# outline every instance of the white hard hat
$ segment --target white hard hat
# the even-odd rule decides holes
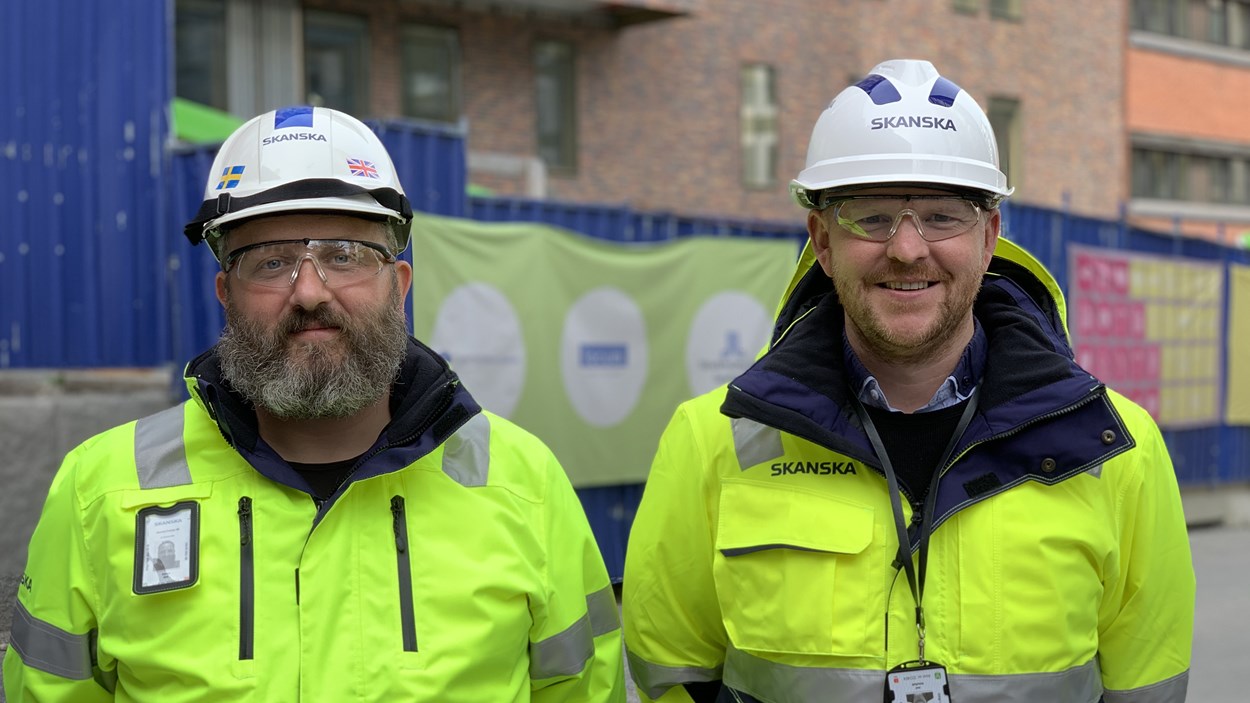
[[[298,106],[278,109],[253,118],[230,135],[218,151],[205,187],[204,200],[194,219],[183,230],[193,244],[216,236],[224,224],[258,216],[299,212],[339,212],[402,224],[411,220],[412,211],[388,153],[378,137],[363,123],[351,116],[329,108]],[[407,228],[396,227],[401,251],[407,244]]]
[[[821,114],[811,134],[805,167],[790,185],[792,196],[802,207],[817,208],[820,190],[893,183],[929,184],[982,192],[995,201],[1013,192],[999,166],[997,144],[989,120],[974,99],[957,85],[940,75],[930,62],[921,60],[890,60],[877,65],[863,80],[843,90]]]

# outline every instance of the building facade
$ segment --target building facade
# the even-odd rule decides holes
[[[582,202],[623,203],[642,209],[764,220],[798,221],[801,214],[788,198],[788,180],[802,168],[811,125],[836,92],[885,58],[927,58],[982,103],[995,125],[1006,170],[1020,202],[1231,241],[1250,227],[1250,121],[1238,118],[1250,104],[1250,0],[1138,0],[1030,3],[1009,0],[177,0],[177,93],[243,117],[290,102],[315,102],[369,117],[425,119],[462,125],[467,131],[471,183],[497,193]]]

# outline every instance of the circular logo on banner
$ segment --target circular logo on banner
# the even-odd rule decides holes
[[[773,326],[773,319],[755,298],[742,292],[730,291],[716,294],[701,306],[692,322],[686,348],[686,366],[692,395],[699,395],[728,382],[748,368],[768,340]]]
[[[526,366],[525,350],[517,314],[505,295],[495,287],[484,283],[469,283],[456,288],[444,300],[438,312],[429,345],[448,361],[477,401],[485,408],[504,417],[509,417],[515,409],[523,388]]]
[[[576,412],[588,424],[598,427],[607,427],[617,424],[630,414],[638,401],[647,370],[647,344],[644,318],[639,307],[629,296],[619,289],[605,287],[590,291],[573,304],[565,319],[561,345],[561,367],[566,392]]]

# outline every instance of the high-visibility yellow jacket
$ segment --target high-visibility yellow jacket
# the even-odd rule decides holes
[[[975,307],[989,344],[978,409],[940,478],[924,593],[926,658],[946,666],[953,700],[959,703],[1047,702],[1069,703],[1178,703],[1185,698],[1191,647],[1195,582],[1177,483],[1160,433],[1146,411],[1105,387],[1074,363],[1066,336],[1062,295],[1040,262],[1002,240]],[[723,681],[722,701],[857,703],[883,700],[886,671],[918,656],[914,600],[906,580],[892,564],[899,545],[885,477],[854,412],[841,369],[842,310],[808,248],[780,309],[777,337],[752,368],[727,386],[680,405],[663,435],[629,540],[624,579],[624,630],[630,670],[646,700],[689,701],[684,683]],[[914,503],[903,493],[903,511],[910,520]]]
[[[440,358],[414,341],[391,403],[393,420],[341,489],[319,506],[300,477],[257,437],[253,415],[219,383],[212,353],[191,362],[187,376],[194,400],[96,436],[69,453],[56,477],[32,540],[3,671],[8,703],[122,701],[162,703],[252,701],[271,703],[303,701],[624,702],[619,620],[613,590],[580,503],[555,458],[539,440],[500,417],[481,411]],[[147,581],[146,531],[178,512],[193,529],[194,579]],[[188,563],[176,535],[168,551],[185,578]]]

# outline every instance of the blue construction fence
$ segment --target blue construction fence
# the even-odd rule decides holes
[[[1068,246],[1081,245],[1175,258],[1250,265],[1250,250],[1225,247],[1214,242],[1161,233],[1128,226],[1123,220],[1107,220],[1073,215],[1065,212],[1021,205],[1006,205],[1004,213],[1004,234],[1039,258],[1055,276],[1066,295],[1070,292]],[[1180,483],[1191,486],[1211,486],[1225,483],[1250,481],[1250,427],[1221,425],[1200,428],[1163,431]],[[1228,329],[1230,300],[1226,294],[1221,315],[1221,329]],[[1221,378],[1227,378],[1228,365],[1235,360],[1224,358],[1221,362]],[[1224,290],[1229,291],[1229,268],[1224,266]]]

